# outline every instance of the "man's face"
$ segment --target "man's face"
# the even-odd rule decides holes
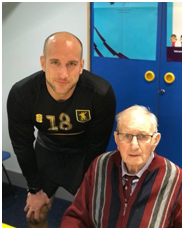
[[[46,77],[46,82],[47,88],[52,97],[56,100],[65,100],[69,98],[73,93],[77,83],[79,79],[79,75],[83,72],[84,60],[81,60],[81,47],[79,43],[75,38],[69,37],[64,37],[64,38],[59,35],[54,35],[56,36],[51,37],[48,42],[45,56],[41,56],[40,59],[42,68],[45,73]]]
[[[149,143],[143,144],[139,142],[138,142],[136,137],[133,137],[132,141],[130,143],[120,142],[119,137],[115,131],[115,139],[117,146],[117,147],[120,152],[122,158],[126,165],[129,172],[130,173],[134,174],[141,170],[141,169],[147,162],[149,158],[152,151],[154,151],[154,150],[158,143],[160,139],[160,134],[158,133],[154,135],[151,139]],[[119,130],[117,130],[121,133],[124,133],[136,135],[138,134],[151,135],[154,133],[153,127],[149,117],[146,115],[135,114],[131,116],[126,116],[126,118],[120,123]]]

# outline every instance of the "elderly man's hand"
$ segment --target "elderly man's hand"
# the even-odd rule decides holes
[[[51,205],[50,199],[47,197],[46,193],[43,192],[43,190],[41,190],[35,194],[28,193],[27,198],[26,205],[24,209],[25,212],[27,212],[27,214],[26,216],[28,221],[31,221],[33,217],[34,219],[34,220],[39,222],[40,218],[40,212],[41,208],[45,205],[47,206],[48,210],[50,209]]]

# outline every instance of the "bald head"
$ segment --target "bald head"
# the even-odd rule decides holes
[[[52,34],[48,37],[47,37],[44,43],[43,55],[46,57],[47,53],[48,45],[53,42],[57,41],[61,41],[67,43],[71,42],[78,43],[81,48],[81,60],[82,58],[83,52],[83,48],[82,43],[76,36],[68,32],[57,32]]]

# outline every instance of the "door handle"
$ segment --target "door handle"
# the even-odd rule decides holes
[[[170,84],[174,82],[175,78],[174,74],[169,72],[165,74],[164,79],[166,83]]]
[[[151,71],[147,71],[145,74],[145,79],[150,82],[154,80],[155,76],[155,74]]]

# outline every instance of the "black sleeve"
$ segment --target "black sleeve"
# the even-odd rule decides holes
[[[85,171],[93,160],[99,155],[105,152],[111,135],[115,119],[116,101],[115,95],[113,90],[111,86],[110,86],[106,94],[106,95],[100,97],[96,95],[93,101],[93,117],[90,126],[87,131],[87,140],[88,140],[86,152],[87,152],[86,156],[85,165]]]
[[[16,85],[14,85],[11,90],[8,97],[7,103],[8,121],[8,125],[9,133],[13,148],[18,160],[21,170],[27,181],[29,187],[41,187],[40,178],[38,172],[35,152],[33,146],[35,138],[34,133],[34,126],[32,122],[31,112],[29,108],[31,101],[27,97],[25,101],[22,97],[17,89]]]

